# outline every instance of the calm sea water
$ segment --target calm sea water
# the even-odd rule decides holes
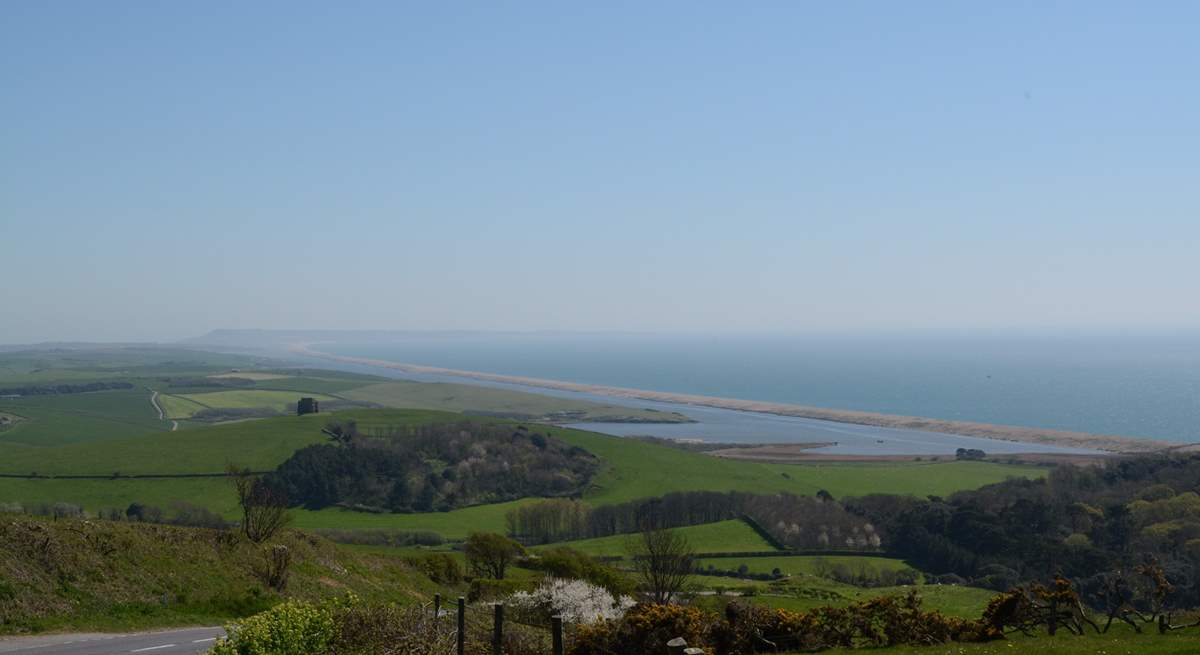
[[[392,343],[322,345],[329,352],[433,366],[637,388],[878,412],[1156,438],[1187,442],[1200,441],[1200,335],[1147,337],[1028,338],[866,339],[589,335],[419,336]]]

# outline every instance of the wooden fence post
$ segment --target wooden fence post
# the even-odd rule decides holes
[[[503,603],[494,603],[494,610],[493,641],[493,655],[503,655],[503,635],[504,607]]]
[[[440,617],[441,597],[441,593],[436,593],[434,599],[434,611],[433,615],[435,620]]]
[[[552,655],[564,655],[563,628],[563,620],[561,615],[556,615],[551,617],[552,625]]]
[[[464,655],[465,649],[465,598],[459,595],[457,603],[457,655]]]

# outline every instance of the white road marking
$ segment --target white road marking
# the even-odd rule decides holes
[[[214,641],[218,638],[214,637],[209,637],[211,638],[193,640],[191,643],[202,643],[207,642]]]
[[[175,644],[165,644],[162,645],[137,649],[130,651],[130,653],[136,653],[157,650],[167,648],[175,647]]]

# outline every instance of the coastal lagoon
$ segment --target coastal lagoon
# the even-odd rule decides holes
[[[620,397],[475,379],[455,375],[402,371],[383,367],[304,357],[311,365],[414,381],[480,385],[565,398],[589,400],[601,403],[682,413],[694,421],[690,423],[619,423],[589,422],[575,423],[568,426],[619,436],[645,436],[727,443],[796,443],[833,444],[811,449],[811,452],[842,455],[950,455],[960,448],[978,448],[990,454],[1033,453],[1059,453],[1096,454],[1095,450],[1008,441],[917,430],[854,424],[764,413]]]
[[[396,342],[322,344],[319,349],[330,353],[449,368],[650,390],[871,412],[1189,442],[1200,441],[1200,335],[1178,335],[998,338],[865,338],[735,337],[712,338],[677,336],[545,334],[417,335]],[[689,406],[684,413],[700,414]]]

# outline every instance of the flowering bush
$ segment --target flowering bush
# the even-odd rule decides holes
[[[219,640],[209,652],[213,655],[302,655],[325,652],[337,634],[332,607],[289,600],[269,610],[226,627],[228,637]]]
[[[520,591],[510,596],[507,601],[508,605],[519,610],[539,612],[546,616],[560,614],[566,622],[572,624],[589,624],[603,620],[613,620],[621,618],[629,608],[633,607],[635,602],[627,596],[615,596],[603,587],[591,584],[585,581],[555,578],[547,578],[531,592]]]

